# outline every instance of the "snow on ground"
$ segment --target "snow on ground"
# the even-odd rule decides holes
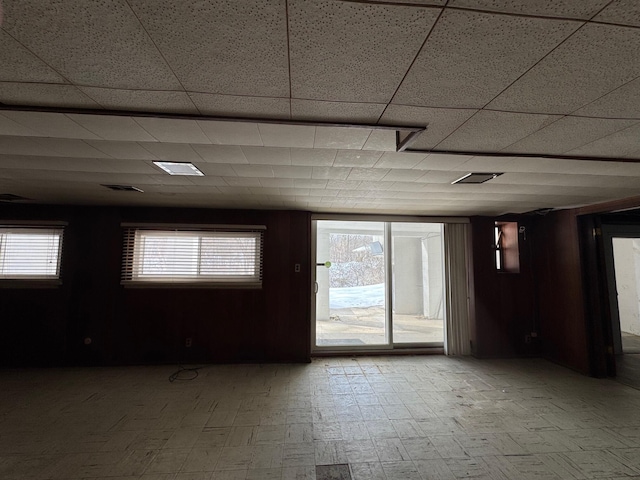
[[[330,297],[330,308],[334,309],[358,307],[381,306],[385,304],[385,283],[372,285],[353,287],[330,288],[329,299]]]

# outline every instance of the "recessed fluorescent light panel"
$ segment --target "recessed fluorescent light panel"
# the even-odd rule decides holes
[[[153,163],[160,168],[171,175],[196,176],[205,176],[196,166],[191,163],[183,162],[170,162],[154,161]]]
[[[469,173],[452,182],[452,184],[459,184],[457,183],[466,184],[480,184],[493,179],[503,174],[501,173]]]

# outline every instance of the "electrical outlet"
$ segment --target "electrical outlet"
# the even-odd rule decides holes
[[[187,348],[192,346],[192,339],[191,337],[187,337],[185,340],[185,347],[187,347]]]
[[[301,269],[301,265],[298,263],[297,262],[294,266],[294,272],[296,273],[300,273]]]
[[[530,344],[532,339],[531,335],[525,335],[525,342],[526,344]]]

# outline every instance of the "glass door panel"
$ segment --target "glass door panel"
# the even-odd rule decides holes
[[[420,343],[435,343],[442,344],[444,340],[444,293],[443,256],[443,225],[435,223],[401,223],[395,222],[391,224],[392,252],[392,304],[393,310],[392,319],[394,344]]]
[[[315,345],[321,347],[351,347],[388,344],[386,305],[385,236],[385,222],[330,221],[318,220],[316,226],[316,306]]]

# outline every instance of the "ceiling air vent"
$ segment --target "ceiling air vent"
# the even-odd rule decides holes
[[[501,173],[469,173],[452,182],[452,184],[480,184],[486,182],[495,178],[503,174]]]
[[[143,193],[143,190],[139,188],[133,186],[127,185],[101,184],[105,187],[115,191],[128,191],[139,192]]]
[[[17,195],[6,193],[4,194],[0,194],[0,201],[4,202],[8,202],[21,201],[28,200],[27,198]]]

